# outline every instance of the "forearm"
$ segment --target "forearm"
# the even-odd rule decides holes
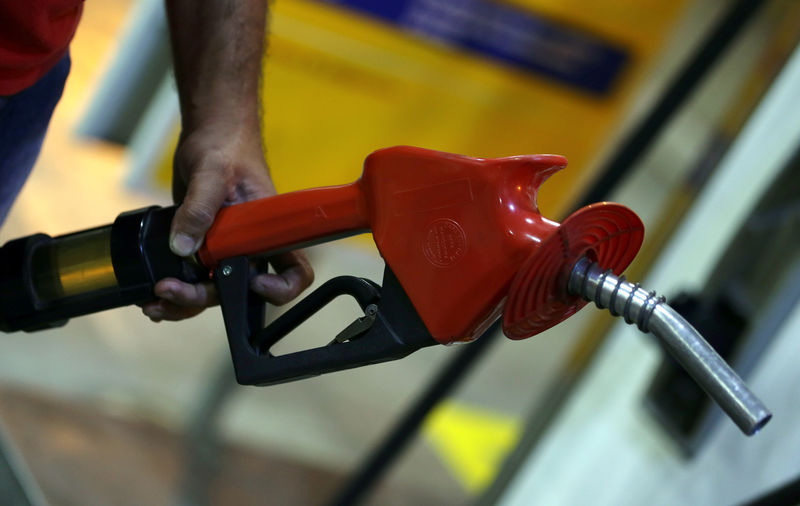
[[[190,256],[198,249],[221,206],[274,195],[275,191],[266,165],[261,141],[259,103],[259,79],[265,42],[266,0],[166,0],[182,119],[182,134],[174,157],[173,174],[173,198],[179,205],[171,224],[170,247],[178,256]],[[143,311],[153,320],[179,320],[196,314],[216,301],[213,286],[205,284],[187,284],[173,278],[165,278],[156,285],[154,291],[159,300],[143,305]],[[272,303],[281,304],[293,298],[313,281],[313,272],[302,251],[285,252],[269,260],[276,273],[261,273],[251,280],[251,289]]]
[[[190,131],[211,122],[225,122],[259,131],[259,79],[264,45],[267,10],[266,0],[166,0],[168,18],[172,41],[175,75],[179,94],[184,131]]]

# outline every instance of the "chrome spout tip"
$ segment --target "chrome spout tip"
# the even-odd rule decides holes
[[[654,334],[666,347],[672,355],[746,435],[750,436],[758,432],[770,421],[772,414],[736,373],[705,340],[693,326],[666,303],[665,299],[654,292],[647,292],[638,285],[627,282],[624,276],[617,277],[609,271],[604,271],[595,263],[584,257],[574,265],[568,281],[568,292],[594,302],[599,309],[608,309],[613,316],[622,316],[628,324],[635,324],[642,332]]]

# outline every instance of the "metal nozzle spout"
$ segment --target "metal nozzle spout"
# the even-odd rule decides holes
[[[673,356],[728,415],[746,435],[753,435],[768,422],[772,415],[760,400],[752,393],[744,382],[689,323],[653,292],[647,292],[635,284],[627,282],[624,277],[617,277],[609,271],[604,272],[597,264],[584,257],[574,265],[568,283],[569,292],[595,302],[598,308],[606,308],[615,316],[622,316],[629,325],[634,323],[644,332],[651,332],[665,344]]]

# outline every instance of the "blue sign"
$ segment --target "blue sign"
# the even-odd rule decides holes
[[[523,9],[486,0],[321,0],[327,3],[343,6],[377,18],[423,37],[436,40],[535,74],[546,76],[597,94],[608,93],[630,57],[623,47],[543,17],[539,17]]]

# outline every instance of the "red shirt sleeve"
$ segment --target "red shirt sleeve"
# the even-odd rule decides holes
[[[84,0],[14,0],[0,2],[0,95],[12,95],[32,85],[58,62],[67,51],[80,18]]]

